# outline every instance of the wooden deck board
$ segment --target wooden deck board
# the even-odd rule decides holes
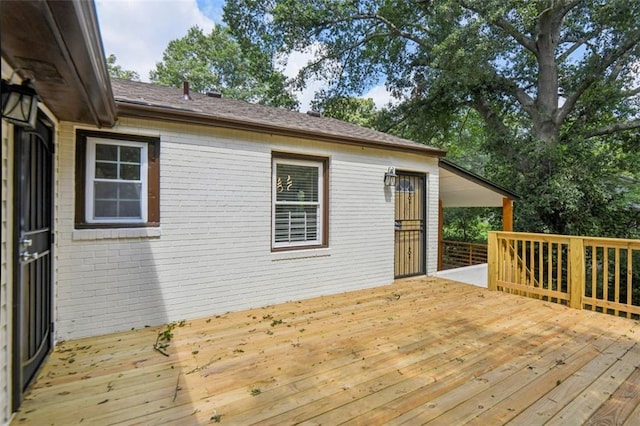
[[[634,410],[626,420],[624,424],[624,426],[636,426],[640,424],[640,404],[638,404],[636,408]]]
[[[558,386],[555,391],[550,393],[513,419],[515,424],[530,416],[538,422],[544,420],[546,425],[550,426],[566,424],[568,421],[582,423],[586,422],[589,418],[631,374],[635,370],[640,354],[640,345],[636,342],[628,351],[618,358],[612,360],[610,356],[617,356],[613,350],[603,354],[606,358],[605,363],[611,366],[606,370],[600,364],[588,371],[574,375]],[[602,360],[596,357],[593,361]],[[558,392],[562,397],[553,394]],[[624,344],[623,339],[619,343]]]
[[[636,321],[585,311],[434,278],[400,280],[393,285],[186,321],[176,328],[166,357],[151,348],[163,326],[61,343],[49,358],[12,424],[128,424],[208,424],[220,419],[222,424],[411,424],[474,424],[543,424],[557,424],[607,420],[630,424],[640,417],[640,369],[640,324]]]
[[[330,424],[338,422],[338,411],[332,411],[332,407],[338,407],[345,402],[345,390],[353,399],[358,399],[365,404],[365,410],[370,409],[370,400],[363,401],[358,396],[372,394],[371,389],[384,389],[384,391],[376,391],[375,395],[379,398],[389,394],[396,398],[398,394],[405,395],[416,386],[420,388],[424,386],[423,372],[441,365],[445,354],[448,362],[455,365],[459,363],[458,359],[481,345],[460,345],[460,336],[465,332],[466,324],[461,324],[458,328],[452,323],[447,335],[436,337],[430,336],[423,340],[414,343],[409,347],[399,347],[388,360],[374,364],[376,358],[359,359],[355,357],[354,368],[340,372],[339,377],[348,377],[349,379],[333,385],[330,389],[331,394],[320,397],[316,391],[312,393],[313,399],[310,404],[302,404],[298,401],[297,407],[279,417],[270,418],[269,422],[275,424],[285,420],[281,417],[289,418],[299,412],[302,418],[307,418],[314,413],[319,413],[330,410]],[[485,325],[502,321],[501,327],[506,327],[510,323],[495,316],[487,316]],[[472,337],[477,340],[492,337],[487,335],[476,334]],[[429,384],[437,378],[429,378]],[[398,357],[398,352],[402,353],[402,359]],[[403,380],[398,379],[398,375],[403,376]],[[392,388],[385,390],[385,385]],[[483,344],[490,344],[489,340]],[[348,408],[352,409],[354,403]],[[382,367],[376,370],[376,366]],[[321,418],[315,421],[321,422]]]
[[[623,424],[632,413],[640,404],[640,368],[636,368],[635,370],[601,407],[590,417],[586,423],[588,425],[617,424]]]
[[[502,387],[503,381],[523,370],[527,372],[535,369],[536,363],[543,359],[554,358],[563,355],[565,349],[563,345],[566,340],[565,329],[562,325],[551,328],[545,328],[531,327],[529,337],[525,340],[526,344],[516,335],[503,342],[504,349],[509,349],[506,354],[508,361],[495,365],[484,366],[487,373],[464,377],[467,381],[463,386],[459,386],[437,398],[428,400],[421,406],[394,419],[393,424],[408,424],[423,423],[434,419],[488,389],[493,388],[498,384]],[[577,311],[566,311],[554,319],[570,319]]]
[[[411,387],[404,382],[397,383],[384,390],[373,392],[358,400],[314,420],[323,423],[334,424],[363,415],[369,420],[374,419],[382,424],[390,420],[394,412],[403,412],[437,395],[454,389],[471,374],[478,375],[489,369],[496,368],[514,356],[513,350],[521,349],[522,345],[508,351],[486,351],[487,348],[498,343],[507,347],[511,345],[503,339],[510,339],[509,331],[514,327],[521,327],[521,322],[514,318],[507,320],[496,318],[502,322],[500,326],[505,334],[493,333],[484,333],[480,330],[469,330],[470,335],[466,335],[462,332],[455,335],[454,346],[450,348],[444,347],[434,348],[435,356],[431,357],[425,365],[416,366],[417,386]],[[423,371],[432,371],[431,380],[425,381]],[[370,412],[372,407],[382,407],[381,412]],[[511,343],[515,346],[522,342],[514,338]],[[467,339],[474,344],[459,344]],[[480,323],[488,328],[492,323]],[[442,354],[446,354],[444,360]],[[406,374],[406,370],[401,371]]]
[[[519,387],[508,394],[502,393],[496,398],[486,398],[483,404],[479,404],[478,409],[482,405],[489,408],[473,418],[473,424],[505,424],[514,418],[516,414],[527,409],[532,404],[539,399],[541,394],[546,395],[551,393],[564,381],[583,370],[589,368],[589,361],[594,359],[602,350],[588,345],[566,358],[562,358],[556,361],[550,360],[537,375],[523,376],[525,375],[514,376],[515,381],[521,380]],[[611,339],[606,345],[614,344],[615,340]],[[493,399],[503,398],[497,404]],[[526,424],[534,424],[530,422]]]

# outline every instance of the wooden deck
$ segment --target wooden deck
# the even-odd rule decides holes
[[[342,424],[470,424],[493,425],[509,423],[517,425],[640,424],[640,322],[593,312],[577,310],[550,303],[433,278],[402,280],[388,286],[187,321],[176,327],[165,356],[152,348],[160,327],[61,343],[50,357],[13,421],[13,425],[204,424],[219,422],[232,425]]]

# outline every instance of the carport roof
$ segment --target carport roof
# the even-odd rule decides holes
[[[515,200],[519,198],[516,193],[492,182],[455,164],[440,157],[439,162],[439,188],[440,198],[443,207],[502,207],[504,198]]]

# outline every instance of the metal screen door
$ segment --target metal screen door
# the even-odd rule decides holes
[[[425,240],[425,213],[426,197],[425,184],[426,178],[424,174],[399,173],[396,181],[395,200],[395,263],[394,274],[396,278],[425,274],[426,251]]]
[[[24,391],[35,376],[40,366],[52,348],[52,276],[51,249],[52,245],[53,157],[52,129],[39,119],[35,131],[15,129],[14,222],[14,239],[15,243],[13,299],[13,387],[12,406],[15,411],[20,405]]]

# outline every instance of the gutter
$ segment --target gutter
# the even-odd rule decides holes
[[[99,128],[103,126],[113,127],[117,119],[116,109],[101,38],[95,5],[93,1],[74,0],[65,2],[57,1],[48,1],[44,3],[52,30],[54,26],[58,43],[66,57],[70,71],[74,73],[78,85],[82,88],[81,93],[89,109],[94,122]],[[82,45],[78,45],[78,39],[82,41]]]

